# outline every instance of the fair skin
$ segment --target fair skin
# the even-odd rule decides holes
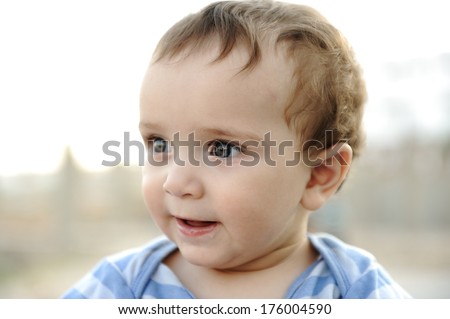
[[[156,161],[168,160],[166,165],[146,165],[143,170],[142,188],[146,205],[154,220],[167,237],[177,244],[178,249],[163,261],[197,298],[282,298],[293,281],[318,257],[306,237],[309,212],[320,208],[336,190],[345,177],[351,158],[351,149],[346,143],[339,148],[340,160],[328,159],[323,165],[309,167],[303,163],[290,167],[284,164],[294,157],[295,147],[287,148],[282,156],[275,147],[271,149],[270,158],[276,165],[269,165],[264,159],[266,155],[261,144],[265,133],[270,131],[271,139],[278,144],[284,141],[298,141],[298,137],[287,125],[284,116],[284,108],[289,95],[291,71],[283,56],[272,49],[253,70],[238,73],[247,60],[246,50],[237,47],[223,60],[211,64],[217,55],[217,49],[213,46],[178,60],[164,60],[150,66],[142,85],[140,116],[140,129],[144,140],[149,141],[149,155]],[[176,155],[185,165],[174,160],[175,154],[169,143],[177,133],[180,141],[188,141],[192,132],[204,148],[197,147],[193,153],[200,164],[190,162],[189,147],[180,147]],[[258,146],[240,147],[239,145],[223,148],[224,141],[242,142],[247,141],[259,142]],[[254,166],[240,165],[249,159],[250,150],[262,159]],[[217,165],[206,165],[201,156],[206,156]]]

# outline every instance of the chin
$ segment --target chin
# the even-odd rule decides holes
[[[198,252],[188,251],[191,249],[184,250],[180,247],[180,252],[183,258],[189,263],[196,266],[211,269],[224,269],[227,267],[223,267],[224,261],[220,257],[218,258],[209,252]]]
[[[204,255],[188,253],[184,253],[183,250],[180,250],[181,254],[186,261],[193,265],[201,267],[210,268],[216,268],[217,264],[217,263],[212,260],[211,256],[205,257]]]

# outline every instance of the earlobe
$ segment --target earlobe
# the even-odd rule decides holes
[[[319,209],[337,190],[344,180],[348,172],[352,159],[352,148],[346,143],[338,143],[328,149],[322,151],[318,157],[322,159],[319,164],[311,168],[311,175],[302,198],[301,201],[302,206],[308,210],[313,211]]]

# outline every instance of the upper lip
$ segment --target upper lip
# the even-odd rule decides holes
[[[212,223],[216,223],[216,221],[212,220],[195,219],[189,218],[179,218],[177,217],[178,220],[190,222],[197,222]]]
[[[217,221],[213,219],[198,218],[186,216],[171,215],[175,218],[181,220],[191,221],[196,222],[217,222]]]

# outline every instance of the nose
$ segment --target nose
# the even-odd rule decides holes
[[[163,184],[163,188],[165,192],[173,196],[184,198],[190,198],[197,199],[202,197],[204,193],[204,189],[203,184],[201,180],[200,169],[193,164],[185,161],[184,164],[178,164],[174,162],[170,163],[167,168],[168,170],[165,182]]]

